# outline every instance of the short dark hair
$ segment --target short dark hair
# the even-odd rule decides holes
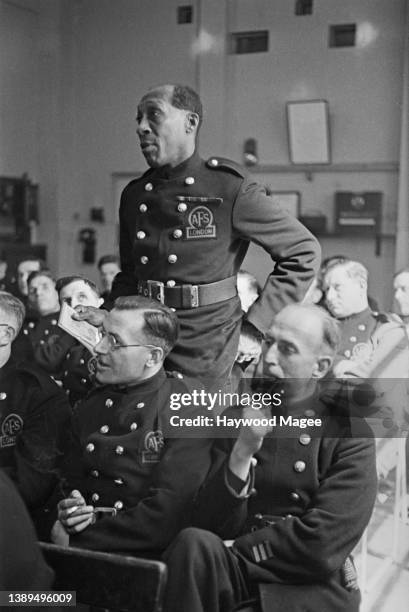
[[[176,314],[168,307],[155,300],[140,296],[124,296],[116,299],[114,303],[114,309],[122,311],[129,310],[137,310],[142,311],[144,320],[143,332],[149,341],[151,343],[161,347],[164,351],[165,356],[170,352],[176,343],[178,337],[179,327],[179,323]]]
[[[118,256],[113,254],[108,254],[100,257],[100,258],[97,265],[98,269],[101,269],[102,266],[108,263],[116,263],[119,267],[120,265],[120,260]]]
[[[49,269],[41,269],[43,270],[34,271],[30,273],[27,279],[27,285],[28,285],[37,277],[43,276],[48,278],[52,280],[55,285],[56,281],[53,275]]]
[[[70,275],[72,276],[67,276],[59,278],[56,283],[56,289],[58,293],[65,287],[74,282],[78,281],[82,281],[91,288],[94,293],[95,293],[97,297],[100,297],[100,292],[96,284],[91,280],[81,275]]]
[[[199,118],[199,122],[197,131],[198,133],[203,120],[203,108],[201,100],[197,92],[187,85],[177,84],[173,84],[173,91],[170,102],[175,108],[193,112],[197,114]]]
[[[25,316],[26,312],[25,307],[21,300],[11,294],[7,292],[0,292],[0,311],[2,311],[8,315],[14,318],[16,322],[16,337],[22,326]]]

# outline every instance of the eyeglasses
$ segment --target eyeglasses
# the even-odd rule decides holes
[[[108,332],[102,328],[99,331],[99,341],[107,340],[106,341],[108,345],[110,351],[115,351],[124,348],[134,347],[157,348],[161,348],[157,346],[150,344],[130,344],[126,345],[120,343],[117,339],[112,333]]]

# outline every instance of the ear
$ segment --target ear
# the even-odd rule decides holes
[[[199,116],[196,112],[189,111],[186,115],[186,131],[187,133],[192,132],[197,130],[199,123]]]
[[[157,347],[150,349],[150,353],[145,366],[150,368],[159,365],[163,362],[164,358],[164,352],[162,348],[160,347]]]
[[[312,378],[317,379],[323,378],[327,374],[331,367],[333,362],[333,358],[329,355],[320,355],[317,359],[312,372]]]
[[[13,327],[9,325],[5,326],[0,327],[0,346],[6,346],[11,344],[14,340],[16,336],[16,333]]]

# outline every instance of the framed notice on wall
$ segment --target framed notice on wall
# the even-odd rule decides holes
[[[300,214],[300,193],[296,191],[270,191],[270,196],[275,204],[277,204],[284,210],[285,210],[294,217],[298,218]]]
[[[290,162],[296,164],[325,164],[330,163],[331,159],[330,150],[330,140],[329,117],[328,102],[324,100],[312,100],[308,101],[301,101],[287,102],[287,122]]]

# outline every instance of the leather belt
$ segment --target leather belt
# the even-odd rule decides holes
[[[171,308],[180,309],[190,309],[217,303],[237,296],[236,276],[232,276],[225,279],[211,283],[198,285],[186,284],[178,285],[174,287],[169,287],[164,283],[160,281],[149,280],[145,281],[141,280],[137,281],[137,288],[138,294],[155,299]]]

